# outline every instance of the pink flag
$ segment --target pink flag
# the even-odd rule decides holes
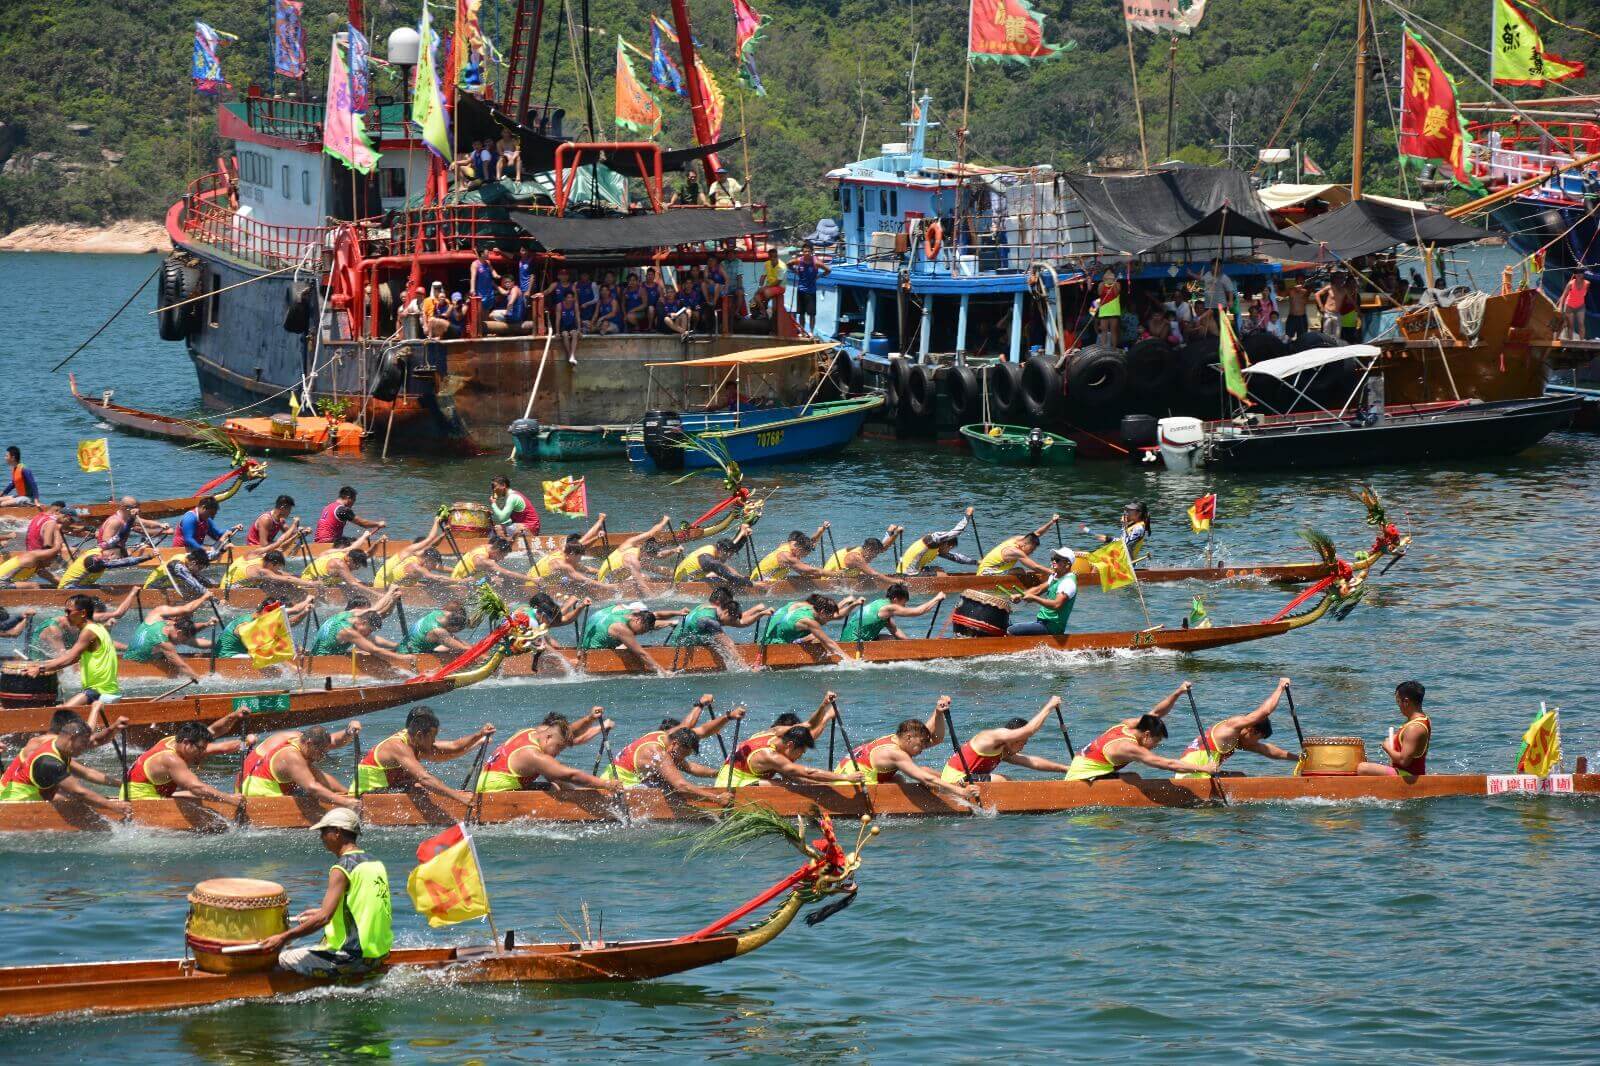
[[[324,120],[323,150],[356,171],[364,174],[372,172],[378,161],[378,156],[368,140],[362,119],[352,108],[352,87],[343,47],[342,34],[334,38],[330,59],[328,91]]]

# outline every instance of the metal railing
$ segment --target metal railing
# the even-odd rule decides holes
[[[195,243],[207,245],[235,259],[272,270],[302,263],[317,271],[325,270],[330,263],[331,247],[328,227],[301,227],[266,224],[237,213],[235,186],[226,172],[214,172],[192,182],[186,194],[180,222],[185,235]]]
[[[258,95],[251,95],[244,98],[245,120],[252,130],[262,133],[307,142],[321,142],[323,135],[324,104]]]
[[[1469,128],[1474,139],[1469,148],[1469,159],[1473,172],[1478,178],[1512,184],[1540,177],[1571,163],[1575,158],[1600,152],[1600,125],[1589,122],[1553,122],[1537,125],[1518,120],[1475,124]]]

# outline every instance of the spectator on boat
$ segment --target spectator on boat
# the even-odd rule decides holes
[[[812,242],[807,241],[802,244],[800,256],[790,265],[789,272],[794,281],[796,297],[796,315],[801,335],[810,339],[815,325],[816,303],[816,289],[818,276],[830,273],[830,268],[817,260]]]
[[[707,297],[715,312],[720,314],[722,310],[722,301],[729,291],[728,276],[722,266],[721,258],[712,254],[708,259],[705,276],[707,281],[706,290]]]
[[[707,200],[701,188],[695,171],[691,168],[686,174],[684,182],[674,200],[675,205],[705,205]]]
[[[691,293],[687,288],[685,282],[680,282],[667,305],[662,321],[670,331],[678,335],[682,340],[687,341],[693,334],[693,303]]]
[[[388,956],[393,942],[391,892],[385,864],[362,850],[357,842],[362,828],[357,812],[341,807],[329,811],[313,826],[324,848],[337,858],[329,870],[327,888],[319,906],[296,916],[296,925],[261,942],[264,950],[276,956],[278,968],[311,977],[356,977],[376,971]],[[319,947],[285,949],[286,943],[326,929]]]
[[[664,310],[663,306],[668,296],[656,267],[649,267],[646,271],[641,287],[644,291],[648,312],[648,329],[653,332],[660,323]]]
[[[1399,684],[1395,691],[1396,704],[1404,720],[1397,730],[1393,728],[1381,747],[1390,760],[1389,765],[1367,762],[1359,762],[1356,774],[1370,776],[1398,776],[1410,782],[1426,773],[1426,757],[1431,741],[1431,721],[1423,709],[1426,688],[1419,681],[1409,680]]]
[[[1152,339],[1164,341],[1175,348],[1182,345],[1183,339],[1180,331],[1164,309],[1156,308],[1147,315],[1144,328],[1141,332],[1139,340],[1148,340]]]
[[[487,247],[480,244],[470,268],[469,287],[474,295],[480,302],[480,313],[483,320],[487,320],[497,306],[497,284],[499,277],[489,261]]]
[[[1570,271],[1569,278],[1561,294],[1560,305],[1563,321],[1563,332],[1568,339],[1586,340],[1586,308],[1590,283],[1585,271],[1580,267],[1575,267]]]
[[[1282,341],[1287,341],[1286,328],[1280,317],[1279,312],[1274,310],[1269,314],[1265,329],[1269,333]]]
[[[742,278],[738,272],[729,272],[726,293],[726,302],[730,324],[741,322],[749,317],[749,307],[745,297]]]
[[[491,312],[488,317],[492,321],[504,322],[514,331],[520,331],[528,316],[526,302],[522,290],[509,274],[499,276],[496,299],[497,309]]]
[[[39,496],[37,482],[31,470],[22,463],[19,446],[13,445],[6,448],[6,461],[9,473],[9,491],[0,497],[0,506],[16,506],[37,504]]]
[[[472,155],[472,168],[478,183],[486,183],[496,180],[498,175],[498,159],[492,139],[487,138],[475,143]]]
[[[519,138],[509,128],[503,128],[500,136],[494,147],[498,157],[497,176],[501,181],[509,177],[519,183],[523,180],[522,163]]]
[[[422,301],[421,310],[421,320],[425,334],[430,340],[441,340],[448,337],[451,323],[450,314],[450,303],[443,282],[435,281],[431,284],[429,296]]]
[[[578,303],[578,297],[575,289],[568,288],[563,300],[556,310],[556,328],[566,353],[569,365],[577,365],[577,351],[583,331],[583,325]]]
[[[578,297],[578,304],[580,316],[585,323],[592,322],[598,301],[598,289],[594,282],[590,273],[586,271],[580,271],[575,287]]]
[[[1318,291],[1315,296],[1316,305],[1320,313],[1319,331],[1329,336],[1338,337],[1340,332],[1341,282],[1336,278],[1330,278]]]
[[[565,301],[565,297],[572,288],[569,270],[564,266],[557,269],[554,280],[543,290],[545,308],[552,324],[558,324],[559,312]]]
[[[1283,336],[1289,340],[1297,340],[1308,331],[1307,311],[1310,300],[1310,292],[1302,280],[1296,279],[1289,288],[1287,295],[1288,299],[1288,314],[1284,322]]]
[[[519,250],[516,265],[517,284],[524,294],[531,296],[535,290],[535,270],[537,265],[534,260],[531,246],[524,244]]]
[[[776,247],[769,247],[763,267],[761,286],[757,289],[752,305],[755,315],[767,316],[769,303],[775,299],[781,307],[786,269],[780,258]]]
[[[448,178],[460,188],[468,187],[474,179],[474,154],[479,142],[474,142],[472,148],[460,150],[455,159],[448,167]]]
[[[589,323],[589,332],[601,335],[613,335],[623,332],[623,304],[609,284],[602,284],[599,288],[595,309]]]
[[[1104,271],[1093,308],[1097,334],[1097,342],[1115,348],[1121,346],[1120,337],[1122,306],[1122,287],[1113,270],[1108,268]]]

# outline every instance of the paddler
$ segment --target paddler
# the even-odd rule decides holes
[[[221,590],[226,591],[236,587],[266,589],[270,594],[279,595],[289,589],[310,593],[318,591],[324,587],[322,582],[295,577],[287,572],[288,559],[280,549],[270,549],[257,556],[244,556],[231,563],[218,585]]]
[[[1392,730],[1381,746],[1390,760],[1389,765],[1361,761],[1357,767],[1357,774],[1372,776],[1398,776],[1410,782],[1426,773],[1426,757],[1431,741],[1431,721],[1423,710],[1425,687],[1419,681],[1410,680],[1399,683],[1395,691],[1395,700],[1404,722],[1397,728]]]
[[[1289,678],[1281,678],[1272,694],[1252,712],[1222,719],[1208,728],[1205,739],[1197,735],[1181,755],[1180,761],[1216,773],[1230,756],[1240,749],[1251,751],[1269,759],[1297,762],[1300,756],[1265,742],[1273,733],[1270,716],[1275,710],[1291,683]],[[1176,774],[1181,778],[1205,777],[1205,773],[1194,772]]]
[[[773,610],[760,603],[747,610],[736,600],[726,586],[718,586],[709,595],[706,603],[697,606],[684,615],[667,640],[667,644],[676,647],[704,646],[714,649],[725,669],[740,661],[737,646],[726,631],[727,627],[747,628],[761,618],[772,614]]]
[[[272,508],[259,515],[250,526],[246,538],[246,546],[260,548],[272,546],[282,546],[278,543],[285,538],[296,538],[303,528],[298,517],[292,514],[297,502],[288,494],[280,494],[276,499]]]
[[[596,788],[608,791],[619,791],[624,786],[618,781],[606,780],[564,764],[557,757],[567,748],[585,743],[612,727],[612,723],[604,719],[604,709],[597,706],[575,723],[558,713],[549,713],[539,725],[520,730],[500,746],[489,759],[479,777],[477,792],[523,791],[540,788],[540,779],[555,787]]]
[[[1143,502],[1136,501],[1126,504],[1121,515],[1119,533],[1112,535],[1095,533],[1085,525],[1080,527],[1083,533],[1094,537],[1102,545],[1119,539],[1126,545],[1130,560],[1141,561],[1146,553],[1146,540],[1150,532],[1149,507]]]
[[[609,650],[626,649],[648,666],[659,676],[666,676],[668,672],[653,661],[638,639],[640,635],[672,626],[676,619],[687,613],[681,610],[653,611],[641,604],[636,603],[602,607],[592,613],[584,627],[579,646],[581,650]]]
[[[384,528],[385,522],[364,519],[356,515],[354,509],[357,493],[356,488],[346,485],[339,489],[336,499],[328,504],[320,514],[314,533],[315,543],[337,545],[346,540],[345,526],[348,522],[366,531],[358,541]]]
[[[113,511],[99,526],[96,533],[96,543],[107,560],[128,557],[128,544],[132,535],[141,528],[148,538],[156,538],[170,534],[173,530],[166,523],[140,519],[140,503],[134,496],[123,496]]]
[[[530,597],[528,602],[536,622],[548,630],[541,639],[547,648],[558,648],[562,646],[551,634],[556,628],[572,623],[582,611],[593,605],[591,598],[563,597],[565,603],[559,603],[550,593],[538,592]]]
[[[376,657],[397,670],[408,671],[414,665],[406,656],[397,651],[397,643],[378,635],[384,619],[378,609],[370,610],[349,610],[335,615],[322,623],[318,630],[310,652],[314,656],[351,656],[355,651]],[[391,590],[390,595],[397,594],[399,590]]]
[[[837,549],[824,564],[823,573],[839,576],[868,577],[886,584],[894,583],[894,578],[876,570],[870,565],[876,558],[892,548],[904,530],[903,526],[890,524],[883,538],[870,537],[865,539],[861,545]]]
[[[337,809],[327,812],[314,826],[325,849],[338,858],[330,870],[324,898],[318,907],[295,915],[292,928],[261,941],[262,950],[277,954],[278,968],[311,977],[356,977],[372,972],[385,961],[392,947],[392,902],[386,867],[359,847],[357,842],[361,829],[359,818],[353,811]],[[283,949],[286,943],[321,930],[326,930],[320,947]]]
[[[893,582],[884,592],[883,596],[867,602],[859,609],[851,612],[845,623],[840,639],[844,643],[869,641],[882,639],[887,632],[889,639],[909,639],[899,627],[895,619],[922,616],[947,599],[944,592],[937,593],[915,608],[909,606],[910,592],[904,582]]]
[[[523,535],[537,535],[540,530],[540,519],[537,511],[530,503],[525,495],[512,487],[508,478],[502,475],[497,475],[491,479],[489,506],[494,527],[501,537],[511,540]]]
[[[582,566],[581,562],[587,547],[579,535],[572,534],[567,537],[561,550],[547,553],[531,566],[525,584],[529,587],[547,586],[559,583],[597,592],[610,591],[608,586],[596,579],[593,572]]]
[[[243,529],[242,525],[236,525],[225,531],[214,523],[221,506],[216,498],[208,495],[200,498],[196,506],[181,516],[173,533],[171,547],[190,549],[205,549],[207,539],[215,539],[220,546]]]
[[[842,759],[836,768],[839,773],[860,773],[865,785],[897,783],[902,774],[919,782],[929,789],[946,794],[959,801],[979,802],[980,794],[975,784],[962,785],[944,781],[941,775],[919,765],[915,760],[920,754],[942,741],[944,734],[944,715],[951,703],[951,696],[940,696],[934,711],[925,722],[912,718],[901,721],[894,732],[860,745]]]
[[[149,576],[143,583],[143,588],[175,591],[179,596],[192,597],[201,595],[212,586],[207,579],[207,570],[220,552],[214,553],[202,548],[191,548],[182,559],[158,560]]]
[[[40,587],[55,587],[60,580],[51,569],[61,557],[61,552],[55,548],[16,551],[0,562],[0,588],[15,588],[18,582],[33,581]]]
[[[1200,766],[1155,754],[1153,749],[1169,735],[1165,719],[1179,699],[1193,688],[1186,680],[1146,714],[1121,720],[1088,744],[1075,756],[1066,775],[1068,781],[1086,781],[1115,776],[1130,763],[1137,762],[1154,768],[1191,776],[1213,776],[1217,771],[1214,767]]]
[[[183,722],[172,735],[164,738],[145,750],[128,768],[127,782],[120,791],[120,798],[132,802],[181,797],[211,800],[237,809],[244,797],[222,791],[202,781],[195,773],[209,756],[235,753],[252,741],[253,737],[218,740],[234,730],[243,712],[235,711],[208,726],[198,721]]]
[[[903,576],[914,576],[932,573],[943,573],[942,569],[934,564],[941,558],[967,565],[974,565],[978,560],[954,549],[961,535],[972,518],[975,509],[968,506],[958,524],[949,530],[928,533],[914,541],[907,547],[896,567],[896,574]]]
[[[22,650],[24,657],[35,660],[60,655],[78,639],[80,629],[71,622],[70,609],[36,616],[33,644]],[[108,608],[101,600],[90,597],[92,612],[89,619],[104,626],[110,626],[134,608],[139,594],[139,589],[130,589],[115,609]]]
[[[24,671],[30,676],[56,672],[81,663],[80,672],[84,689],[96,693],[96,702],[109,705],[120,699],[119,662],[116,647],[104,625],[93,620],[97,602],[88,595],[73,595],[68,601],[66,621],[77,633],[74,643],[59,655],[30,665]]]
[[[656,536],[670,527],[670,516],[664,516],[648,530],[628,538],[605,558],[595,575],[602,582],[617,584],[632,579],[643,591],[650,592],[649,578],[653,576],[665,577],[669,575],[658,560],[670,549],[657,543]]]
[[[695,762],[692,757],[698,754],[702,738],[718,731],[728,722],[743,719],[747,710],[739,705],[727,714],[698,727],[685,726],[653,731],[634,740],[613,758],[602,775],[605,779],[620,782],[625,788],[654,787],[676,794],[685,794],[710,802],[720,802],[720,796],[689,781],[688,776],[715,779],[719,769]]]
[[[817,579],[823,575],[823,570],[802,561],[814,548],[832,524],[825,520],[812,535],[808,535],[799,530],[790,531],[782,544],[762,558],[752,572],[751,579],[757,582],[778,581],[791,579],[795,575]]]
[[[513,549],[513,543],[498,534],[492,534],[486,542],[463,553],[451,571],[449,577],[458,581],[491,577],[505,578],[520,583],[526,581],[526,575],[502,565]]]
[[[307,795],[326,805],[356,808],[359,801],[345,794],[345,786],[318,766],[331,750],[346,745],[361,729],[360,721],[351,721],[344,730],[331,734],[325,727],[315,726],[298,732],[286,731],[272,734],[255,746],[245,759],[239,776],[241,794],[246,798]]]
[[[816,745],[816,735],[804,725],[794,725],[777,732],[761,733],[743,741],[719,771],[715,783],[720,788],[735,788],[769,784],[777,780],[818,784],[857,784],[863,782],[863,774],[858,772],[841,773],[804,766],[798,761]],[[836,713],[830,701],[824,717],[824,725]]]
[[[1035,530],[1014,536],[1002,541],[980,560],[977,573],[984,576],[995,576],[1017,572],[1028,572],[1037,574],[1043,577],[1051,574],[1051,570],[1030,558],[1042,541],[1043,534],[1059,523],[1061,515],[1057,514]]]
[[[673,575],[673,583],[704,581],[742,588],[751,587],[751,580],[729,567],[728,561],[736,556],[740,548],[752,535],[752,528],[746,524],[731,538],[721,538],[712,543],[692,550],[678,563]]]
[[[199,674],[191,668],[178,649],[179,643],[202,649],[210,649],[210,642],[198,636],[194,613],[214,599],[214,593],[207,589],[202,595],[186,603],[175,606],[162,605],[150,608],[129,642],[124,657],[131,662],[164,664],[180,677],[196,681],[200,680]]]
[[[56,587],[60,589],[79,589],[96,585],[110,571],[143,565],[157,554],[156,549],[147,544],[142,546],[134,555],[110,556],[105,549],[97,547],[82,550],[64,570]]]
[[[453,582],[453,575],[444,568],[443,556],[436,546],[445,538],[446,532],[443,518],[435,517],[427,535],[392,552],[376,570],[372,582],[373,587],[380,590],[394,587],[415,586],[424,581]],[[374,556],[370,548],[367,553],[369,560]]]
[[[942,781],[954,784],[989,781],[1006,781],[1007,777],[992,772],[1003,763],[1045,772],[1064,773],[1069,769],[1067,765],[1045,758],[1023,754],[1023,749],[1061,703],[1060,697],[1052,697],[1030,720],[1018,717],[1009,720],[1001,727],[978,730],[948,759],[941,773]]]
[[[1035,621],[1010,624],[1005,632],[1010,636],[1064,635],[1078,594],[1078,585],[1072,569],[1077,555],[1072,549],[1063,547],[1051,552],[1051,571],[1048,579],[1028,590],[1010,597],[1013,603],[1027,601],[1038,605]]]
[[[81,801],[102,812],[125,818],[132,810],[127,802],[108,798],[90,788],[84,781],[102,785],[112,785],[110,778],[102,772],[75,762],[78,757],[87,753],[93,747],[91,730],[85,722],[75,716],[63,722],[56,732],[43,734],[27,741],[0,777],[0,803],[53,802],[58,798]]]
[[[418,706],[408,713],[404,729],[391,735],[372,747],[358,764],[356,781],[351,786],[351,795],[362,795],[389,790],[420,790],[465,804],[471,803],[472,793],[451,788],[421,766],[422,761],[447,761],[464,755],[480,742],[485,742],[496,732],[493,724],[486,724],[472,734],[448,741],[439,740],[440,722],[435,713],[427,706]]]
[[[431,654],[442,650],[464,652],[469,646],[455,635],[467,628],[469,620],[465,609],[458,605],[448,607],[429,610],[417,617],[397,646],[396,651],[403,655]]]
[[[356,575],[355,571],[367,567],[371,561],[370,550],[372,533],[366,533],[347,547],[328,549],[314,556],[301,573],[301,579],[318,581],[327,586],[345,585],[359,590],[374,599],[380,595],[379,590],[364,583]]]
[[[808,643],[821,646],[825,651],[841,660],[848,658],[844,651],[824,629],[827,624],[839,620],[863,602],[859,597],[847,597],[838,601],[822,594],[812,594],[804,599],[786,604],[772,615],[760,642],[765,645]]]
[[[311,595],[291,606],[285,606],[269,599],[253,612],[243,613],[228,621],[217,638],[217,658],[250,658],[250,652],[239,632],[242,626],[275,610],[283,610],[285,626],[292,631],[293,626],[309,614],[315,602],[315,596]]]

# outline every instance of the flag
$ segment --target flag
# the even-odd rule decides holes
[[[424,0],[422,14],[418,29],[420,44],[410,120],[419,128],[421,138],[432,152],[447,164],[451,159],[451,144],[448,116],[446,112],[437,69],[439,40],[432,27],[427,0]]]
[[[418,913],[426,916],[431,927],[436,928],[488,915],[490,911],[486,890],[472,838],[464,825],[458,823],[449,829],[421,843],[417,850],[418,865],[408,877],[407,890]]]
[[[1224,307],[1219,307],[1219,321],[1221,325],[1221,334],[1219,342],[1219,358],[1226,390],[1244,405],[1249,406],[1248,389],[1241,370],[1241,354],[1235,330],[1233,315]]]
[[[745,0],[732,0],[735,25],[735,43],[734,54],[741,81],[758,95],[766,94],[754,64],[754,45],[765,38],[759,33],[765,19]]]
[[[658,135],[662,128],[662,114],[655,100],[637,77],[625,49],[627,45],[618,34],[616,51],[615,120],[617,126],[649,138]]]
[[[239,626],[236,632],[250,655],[252,664],[257,669],[263,669],[276,664],[294,660],[296,652],[286,615],[281,605],[269,603],[260,610],[255,617]]]
[[[452,69],[455,73],[459,87],[475,93],[483,88],[482,56],[482,36],[479,16],[482,0],[456,0],[456,19],[453,40]]]
[[[1087,561],[1097,572],[1103,590],[1108,591],[1134,583],[1138,580],[1125,542],[1118,538],[1110,541],[1103,546],[1088,553],[1085,557]]]
[[[726,108],[725,96],[697,50],[695,56],[695,69],[701,85],[703,105],[708,126],[708,143],[716,142],[721,134]]]
[[[1190,613],[1187,618],[1187,625],[1190,629],[1209,628],[1212,624],[1202,598],[1196,595],[1192,600]]]
[[[1544,51],[1540,35],[1523,10],[1512,0],[1496,0],[1494,16],[1492,78],[1494,85],[1537,87],[1584,76],[1586,69],[1584,63],[1568,61]]]
[[[354,25],[347,24],[347,33],[349,44],[349,68],[351,111],[365,116],[370,106],[370,42]]]
[[[303,3],[298,0],[275,0],[274,11],[273,55],[275,73],[288,78],[301,79],[305,77],[306,71],[305,38],[302,17]]]
[[[1051,58],[1075,46],[1072,41],[1063,46],[1048,43],[1044,40],[1043,17],[1027,0],[970,0],[969,15],[968,61],[986,60],[998,62],[1029,62]]]
[[[1194,533],[1206,532],[1210,530],[1216,511],[1216,494],[1208,494],[1196,499],[1188,510],[1188,514]]]
[[[1207,0],[1123,0],[1123,11],[1126,22],[1133,28],[1153,32],[1191,34],[1198,25],[1205,12]]]
[[[1541,710],[1523,735],[1514,772],[1521,774],[1530,774],[1542,777],[1547,776],[1559,765],[1562,757],[1559,729],[1558,709],[1548,711],[1541,703]]]
[[[344,43],[336,35],[331,47],[328,84],[323,126],[323,151],[359,173],[368,174],[376,167],[379,158],[368,139],[362,118],[352,108],[351,77],[346,63]]]
[[[663,24],[659,18],[653,16],[651,24],[652,42],[651,67],[650,72],[652,81],[660,88],[682,97],[687,97],[687,88],[681,72],[678,67],[665,51],[663,43],[663,38],[676,42],[675,33]]]
[[[1402,160],[1414,162],[1437,160],[1448,164],[1457,183],[1469,187],[1478,185],[1467,167],[1467,146],[1469,135],[1459,112],[1452,81],[1433,54],[1407,26],[1405,30],[1401,88],[1402,104],[1398,146]]]
[[[223,44],[239,40],[237,36],[216,30],[205,23],[196,21],[191,67],[191,75],[195,90],[203,94],[214,95],[231,87],[225,79],[220,64],[220,51]]]
[[[569,475],[556,480],[542,482],[546,510],[551,513],[585,517],[588,513],[585,478],[575,478]]]
[[[1320,177],[1325,176],[1325,171],[1311,159],[1308,153],[1302,153],[1302,168],[1305,175],[1309,177]]]
[[[77,458],[81,469],[86,473],[106,472],[110,470],[110,464],[107,438],[80,441],[77,451]]]

